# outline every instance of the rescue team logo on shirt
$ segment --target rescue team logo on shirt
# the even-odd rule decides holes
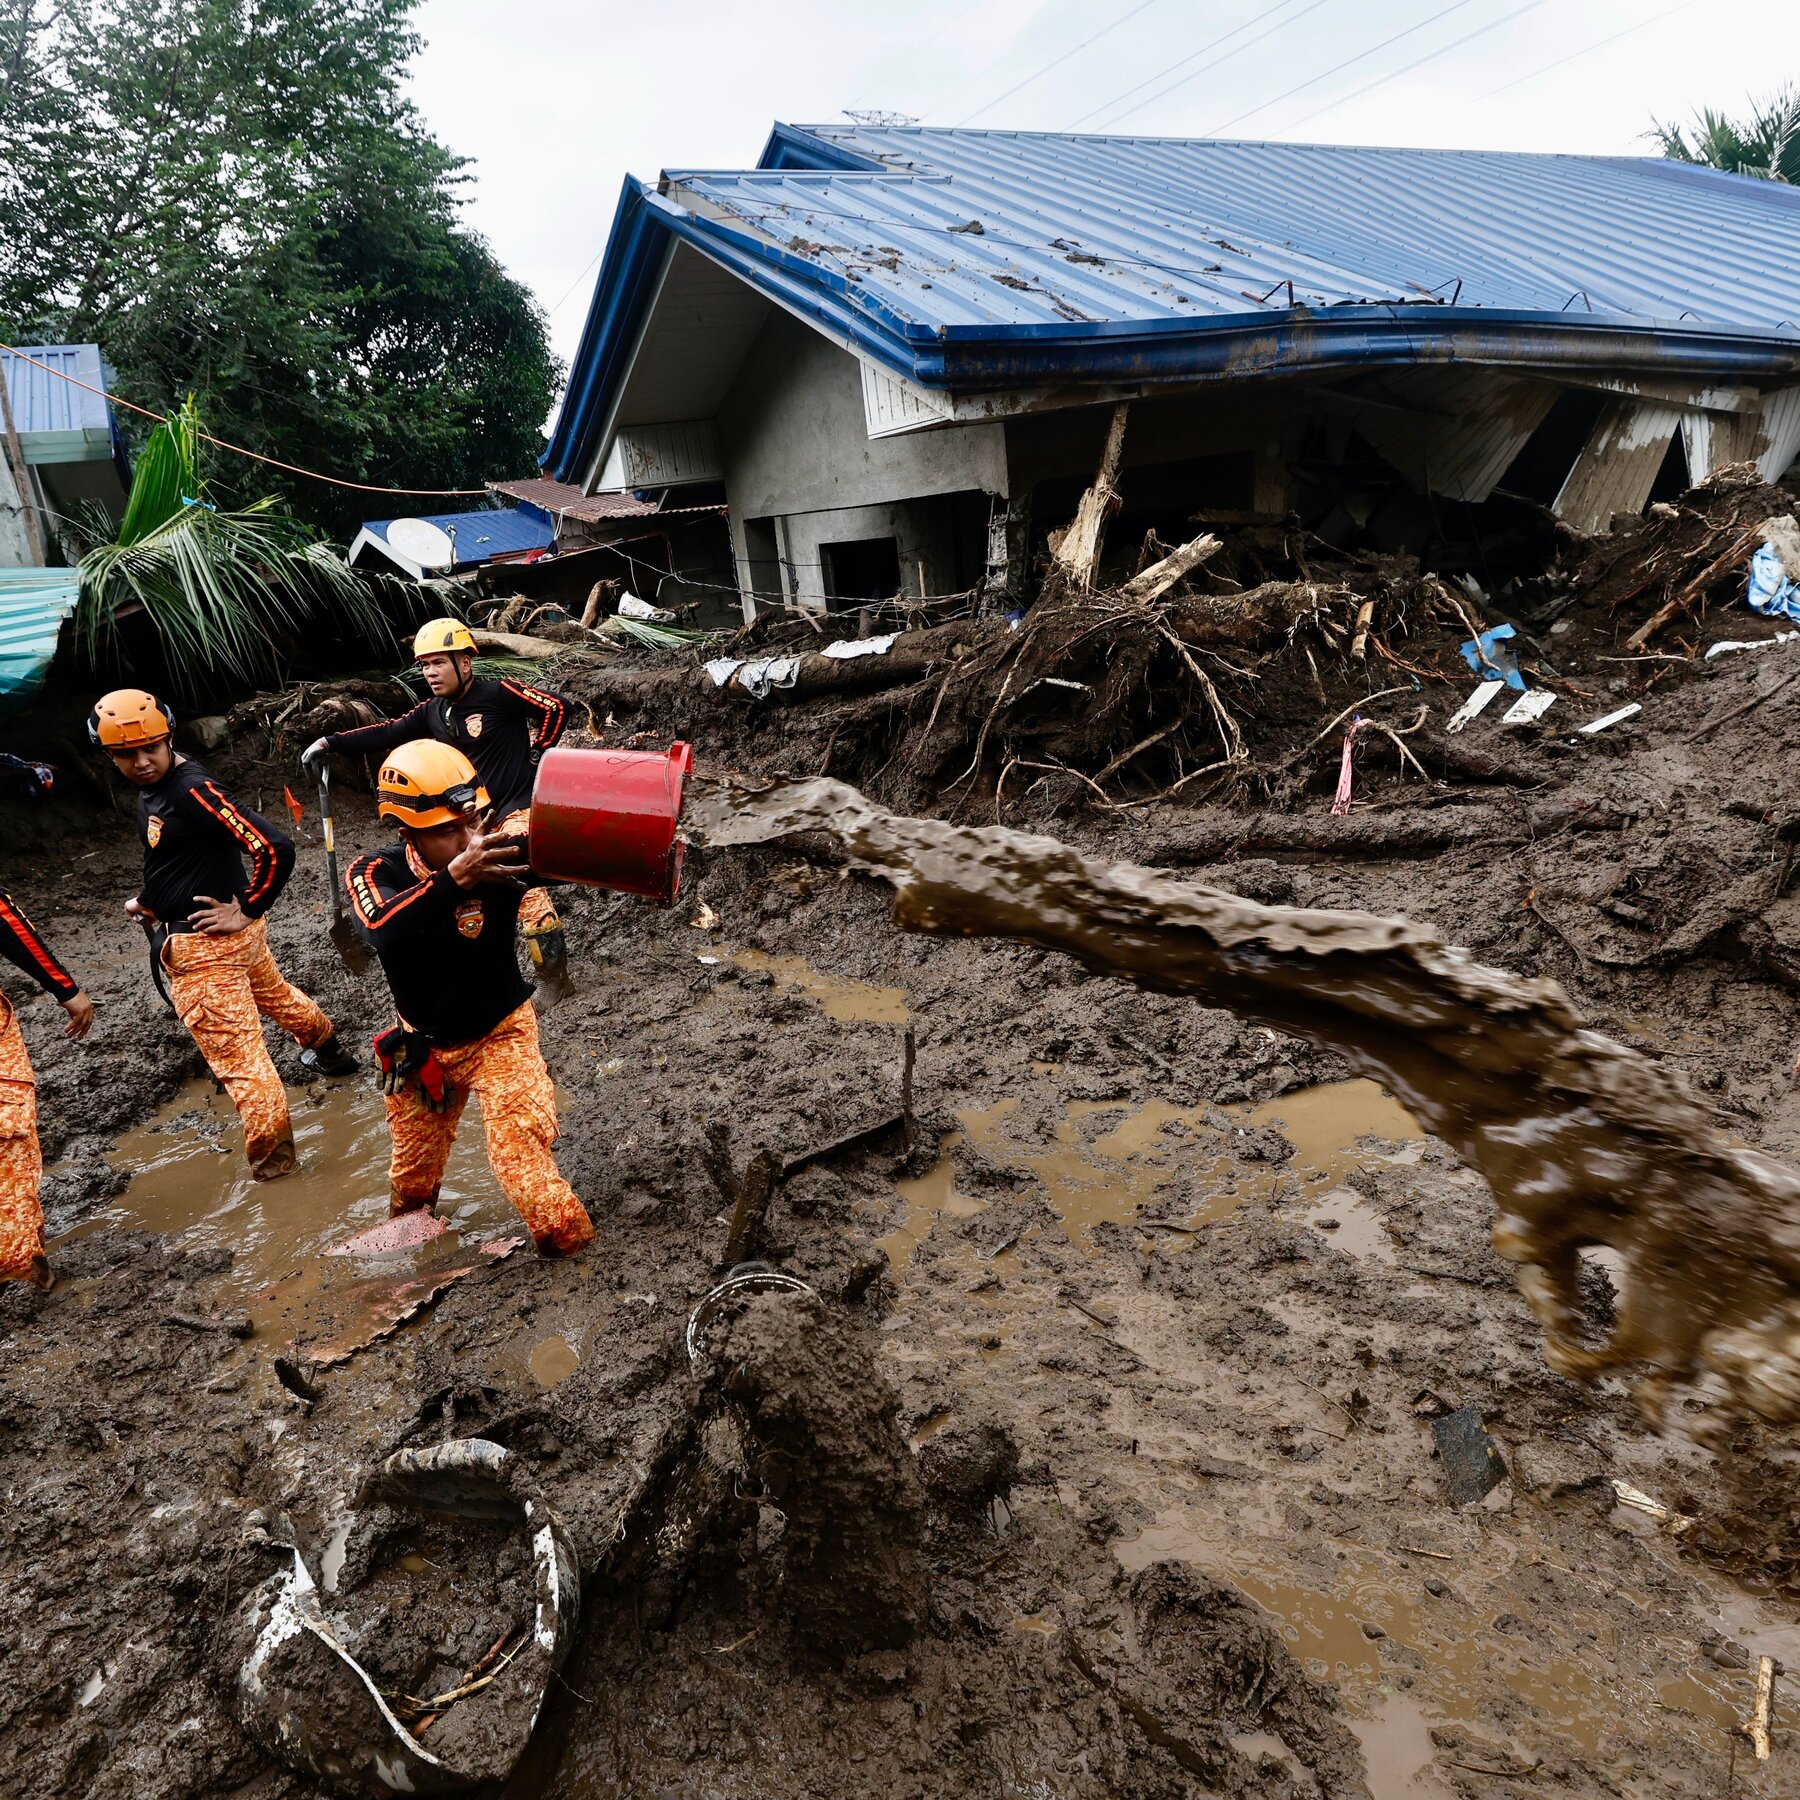
[[[479,738],[482,734],[484,721],[482,715],[478,713],[469,715],[465,722],[467,733],[470,738]]]
[[[473,939],[480,935],[484,922],[482,903],[478,899],[462,903],[457,907],[454,915],[458,930],[463,936]]]
[[[153,849],[158,845],[163,831],[164,821],[160,815],[153,814],[148,817],[146,825],[146,837],[148,846]]]

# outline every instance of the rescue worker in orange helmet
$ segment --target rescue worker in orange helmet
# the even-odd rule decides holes
[[[296,1167],[285,1089],[264,1041],[261,1018],[270,1018],[302,1045],[306,1066],[328,1077],[354,1073],[358,1065],[317,1003],[284,979],[269,948],[264,920],[289,878],[296,854],[289,838],[222,789],[201,764],[173,750],[173,712],[148,692],[126,688],[101,697],[88,718],[89,735],[139,793],[138,827],[144,846],[144,888],[125,904],[127,913],[147,928],[156,965],[167,972],[169,1000],[236,1107],[244,1126],[246,1154],[257,1179],[276,1179]]]
[[[43,1217],[39,1199],[42,1165],[36,1129],[35,1080],[14,1007],[0,993],[0,1281],[25,1280],[47,1290],[54,1282],[43,1244]],[[78,1040],[86,1036],[93,1022],[92,1002],[45,944],[30,921],[5,890],[0,887],[0,954],[22,969],[61,1004],[68,1017],[64,1035]]]
[[[472,674],[476,645],[468,626],[454,618],[427,621],[414,636],[414,655],[432,697],[391,721],[329,734],[309,745],[301,760],[310,768],[332,751],[383,756],[401,744],[425,738],[456,747],[473,765],[505,832],[524,836],[539,756],[559,741],[569,717],[569,703],[555,694],[509,678],[477,678]],[[568,991],[566,940],[551,894],[541,886],[528,891],[519,909],[520,924],[533,964],[549,995],[558,996]]]
[[[558,1136],[554,1087],[539,1046],[536,1012],[512,946],[529,870],[518,837],[493,824],[486,791],[467,757],[450,745],[422,738],[394,747],[379,769],[378,812],[399,825],[399,844],[355,859],[346,876],[353,918],[380,958],[400,1020],[375,1040],[392,1140],[390,1186],[393,1215],[434,1206],[463,1110],[471,1093],[480,1100],[490,1163],[502,1188],[544,1253],[573,1254],[594,1236],[590,1217],[558,1169],[552,1150]]]

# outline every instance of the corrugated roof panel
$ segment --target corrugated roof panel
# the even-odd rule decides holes
[[[550,548],[554,540],[554,527],[542,517],[518,507],[499,509],[483,509],[434,515],[412,515],[454,536],[457,566],[474,565],[497,557]],[[365,522],[362,529],[385,542],[388,528],[395,520]]]
[[[1580,309],[1639,322],[1680,322],[1800,334],[1800,193],[1790,187],[1649,159],[846,126],[806,128],[828,144],[882,162],[893,174],[794,170],[695,177],[693,191],[776,234],[818,239],[821,266],[853,267],[858,285],[928,324],[1034,323],[1068,308],[1139,321],[1287,309],[1286,281],[1305,305],[1456,297],[1456,305],[1551,313]],[[932,235],[934,225],[980,219],[984,234]],[[1034,291],[995,292],[999,274],[1025,280]],[[1245,299],[1281,283],[1266,303]]]
[[[105,396],[87,391],[89,387],[104,390],[106,385],[99,346],[91,344],[20,346],[22,357],[0,352],[15,427],[21,436],[40,433],[92,432],[111,437],[111,411]]]
[[[0,714],[19,709],[41,688],[56,652],[61,626],[75,607],[80,579],[74,570],[34,568],[0,568]]]

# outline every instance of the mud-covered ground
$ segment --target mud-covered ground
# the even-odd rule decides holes
[[[584,891],[565,900],[579,991],[542,1022],[563,1102],[562,1163],[601,1233],[572,1263],[509,1256],[452,1284],[423,1315],[294,1394],[273,1372],[285,1328],[206,1330],[255,1291],[219,1233],[137,1230],[113,1140],[159,1113],[191,1134],[197,1056],[156,997],[119,902],[135,883],[129,827],[77,790],[48,807],[0,800],[4,877],[90,988],[101,1012],[88,1044],[65,1045],[50,1002],[24,1002],[45,1137],[59,1288],[0,1294],[0,1791],[22,1795],[296,1796],[325,1790],[274,1761],[235,1722],[233,1631],[254,1588],[284,1564],[268,1527],[283,1515],[371,1666],[442,1693],[502,1637],[516,1573],[440,1551],[442,1536],[371,1499],[366,1477],[390,1449],[479,1434],[511,1447],[565,1521],[588,1578],[582,1634],[509,1795],[1451,1795],[1800,1794],[1784,1683],[1768,1763],[1731,1727],[1749,1715],[1758,1653],[1800,1661],[1791,1461],[1747,1428],[1725,1460],[1644,1428],[1622,1381],[1582,1389],[1545,1370],[1530,1316],[1490,1244],[1484,1183],[1330,1056],[1190,1003],[1145,995],[1032,950],[898,936],[876,883],[788,851],[698,855],[674,911]],[[1600,738],[1489,733],[1517,780],[1455,793],[1379,771],[1360,783],[1361,817],[1478,818],[1465,843],[1409,859],[1303,852],[1208,856],[1194,876],[1260,898],[1409,913],[1487,961],[1564,980],[1596,1025],[1684,1069],[1755,1144],[1800,1155],[1794,996],[1781,957],[1800,950],[1800,901],[1768,901],[1784,858],[1798,687],[1688,744],[1689,733],[1770,687],[1788,650],[1745,654],[1644,687],[1657,665],[1624,666],[1581,717],[1641,693],[1645,713]],[[896,1107],[906,1022],[916,1030],[917,1148],[889,1136],[796,1173],[773,1202],[761,1254],[816,1288],[818,1302],[762,1300],[719,1325],[697,1370],[682,1343],[688,1314],[721,1273],[725,1202],[703,1155],[708,1124],[728,1126],[732,1158],[802,1151]],[[385,1016],[379,982],[345,976],[325,941],[320,849],[311,844],[271,928],[278,956],[359,1038]],[[1039,816],[1029,789],[1005,816],[1125,856],[1216,838],[1222,811]],[[828,707],[804,724],[695,720],[704,765],[810,771],[832,726]],[[1452,1504],[1431,1421],[1474,1405],[1510,1469],[1482,1502]],[[281,771],[245,740],[216,761],[246,796],[280,804]],[[279,1184],[256,1194],[255,1279],[283,1280]],[[294,1086],[296,1115],[350,1119],[361,1089]],[[1700,1521],[1681,1537],[1616,1498],[1617,1479]],[[380,1216],[379,1183],[347,1177],[343,1234]],[[464,1247],[506,1225],[504,1208],[475,1194]],[[376,841],[353,795],[340,837]],[[1337,740],[1313,752],[1328,788]]]

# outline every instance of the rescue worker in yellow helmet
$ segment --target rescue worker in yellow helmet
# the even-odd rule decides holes
[[[308,1067],[328,1077],[355,1073],[357,1061],[338,1041],[331,1021],[316,1003],[283,977],[269,948],[264,920],[285,887],[295,861],[294,847],[286,835],[226,792],[200,763],[173,749],[173,711],[148,692],[124,688],[101,697],[88,717],[89,737],[139,792],[137,822],[144,849],[144,884],[125,910],[149,932],[153,964],[168,975],[167,997],[240,1114],[249,1163],[257,1180],[280,1178],[296,1166],[290,1115],[283,1084],[263,1039],[264,1016],[296,1038]]]
[[[594,1236],[589,1215],[559,1171],[552,1150],[558,1135],[554,1087],[539,1046],[536,1012],[512,945],[529,870],[518,837],[491,825],[487,793],[468,758],[448,744],[418,739],[393,748],[378,777],[378,811],[399,825],[399,844],[355,859],[346,876],[353,918],[379,957],[395,1001],[400,1023],[375,1039],[391,1134],[390,1195],[393,1215],[434,1206],[464,1106],[472,1093],[480,1100],[490,1162],[501,1187],[545,1253],[572,1254]]]
[[[43,1216],[39,1198],[42,1164],[36,1129],[35,1080],[14,1006],[0,993],[0,1283],[22,1279],[47,1290],[54,1284],[43,1241]],[[68,1018],[64,1035],[77,1040],[87,1036],[94,1014],[92,1002],[47,946],[21,908],[0,887],[0,953],[29,975],[62,1006]]]
[[[477,646],[469,629],[461,620],[442,618],[425,623],[414,636],[414,655],[432,697],[391,721],[329,734],[309,745],[301,760],[310,768],[332,751],[380,757],[402,744],[426,738],[455,747],[472,762],[504,831],[525,836],[538,758],[560,740],[569,716],[569,703],[557,695],[510,678],[476,678],[472,670]],[[520,924],[534,965],[550,996],[561,996],[568,988],[566,939],[550,892],[540,886],[528,891],[519,909]]]

